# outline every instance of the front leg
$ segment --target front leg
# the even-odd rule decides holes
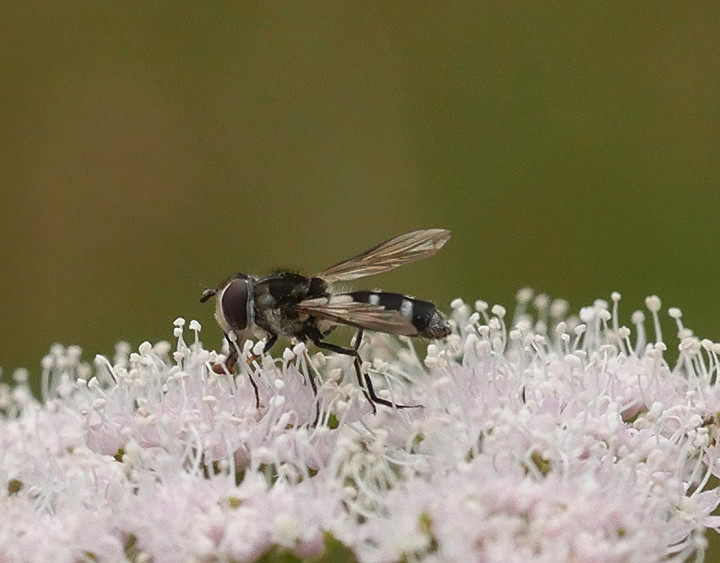
[[[317,401],[317,385],[313,371],[314,369],[313,365],[307,353],[306,349],[303,354],[308,365],[308,376],[313,394],[316,400],[316,411],[312,426],[316,425],[319,419],[319,404]],[[268,353],[278,339],[278,335],[270,333],[270,337],[266,342],[263,349],[263,354]],[[257,356],[253,356],[253,360],[257,359]]]
[[[220,374],[226,373],[231,374],[235,373],[234,370],[237,364],[238,356],[238,346],[237,342],[230,339],[228,334],[226,334],[226,339],[229,345],[229,352],[224,364],[220,363],[213,366],[211,370],[215,373]],[[247,374],[254,391],[256,402],[256,408],[260,408],[259,390],[249,370],[248,370]]]

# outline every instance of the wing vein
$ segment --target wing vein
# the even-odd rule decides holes
[[[407,233],[390,239],[372,247],[362,253],[340,262],[320,272],[316,275],[330,283],[338,281],[350,281],[358,278],[377,274],[389,271],[406,264],[432,256],[446,244],[450,238],[450,231],[443,229],[427,229]]]

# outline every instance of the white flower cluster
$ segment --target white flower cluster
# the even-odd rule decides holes
[[[381,407],[374,416],[355,380],[348,357],[309,355],[301,343],[278,358],[255,358],[248,343],[237,376],[216,374],[211,368],[222,356],[201,346],[197,321],[189,324],[194,337],[186,344],[183,319],[175,321],[177,345],[143,343],[136,354],[120,344],[113,362],[97,356],[94,368],[81,362],[79,348],[55,346],[43,362],[42,401],[35,400],[26,385],[27,373],[15,372],[15,386],[0,385],[0,561],[252,561],[265,554],[310,558],[335,550],[363,562],[426,561],[680,561],[704,555],[706,529],[720,526],[720,517],[711,516],[720,501],[717,478],[720,430],[719,345],[697,338],[682,325],[679,309],[668,311],[678,324],[679,359],[673,368],[665,360],[656,297],[647,300],[656,335],[648,341],[642,312],[633,314],[634,331],[618,324],[618,293],[568,318],[566,304],[523,289],[511,324],[503,308],[476,302],[474,311],[459,299],[452,304],[453,335],[428,347],[426,359],[420,360],[409,340],[369,334],[360,351],[382,397],[423,407],[399,410]],[[310,368],[318,372],[321,385],[315,398],[307,381]],[[258,384],[262,407],[257,409],[249,375]]]

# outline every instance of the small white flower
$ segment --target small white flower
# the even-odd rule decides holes
[[[79,348],[54,346],[42,363],[42,403],[31,396],[25,370],[14,373],[14,387],[0,384],[0,475],[5,493],[0,496],[0,551],[7,560],[202,560],[255,560],[272,549],[287,551],[300,558],[318,557],[328,543],[339,542],[360,561],[543,560],[547,561],[684,560],[705,550],[704,530],[720,526],[720,518],[712,515],[720,500],[716,477],[720,475],[720,389],[717,384],[720,345],[696,337],[683,324],[679,308],[667,309],[678,326],[678,363],[669,366],[660,328],[661,301],[653,296],[645,300],[653,325],[648,335],[643,312],[633,313],[634,332],[618,323],[619,292],[568,317],[568,303],[523,288],[512,316],[499,304],[452,302],[453,335],[429,345],[422,361],[409,340],[369,334],[360,351],[380,397],[423,408],[395,410],[380,406],[374,416],[356,382],[352,363],[345,356],[308,355],[303,344],[285,350],[278,360],[262,354],[264,342],[246,342],[237,363],[238,374],[217,374],[210,368],[220,353],[202,348],[198,321],[189,321],[192,344],[184,343],[185,319],[174,321],[175,345],[142,343],[135,354],[121,342],[112,361],[98,355],[92,367],[82,362]],[[256,383],[262,406],[257,410],[252,382]],[[308,382],[311,375],[317,379],[317,398]]]

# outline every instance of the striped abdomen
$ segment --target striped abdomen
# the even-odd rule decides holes
[[[398,311],[404,317],[409,319],[420,335],[426,338],[437,339],[447,336],[451,331],[448,321],[432,302],[412,298],[402,294],[386,292],[361,290],[347,293],[355,301],[374,305],[378,305],[390,310]]]

